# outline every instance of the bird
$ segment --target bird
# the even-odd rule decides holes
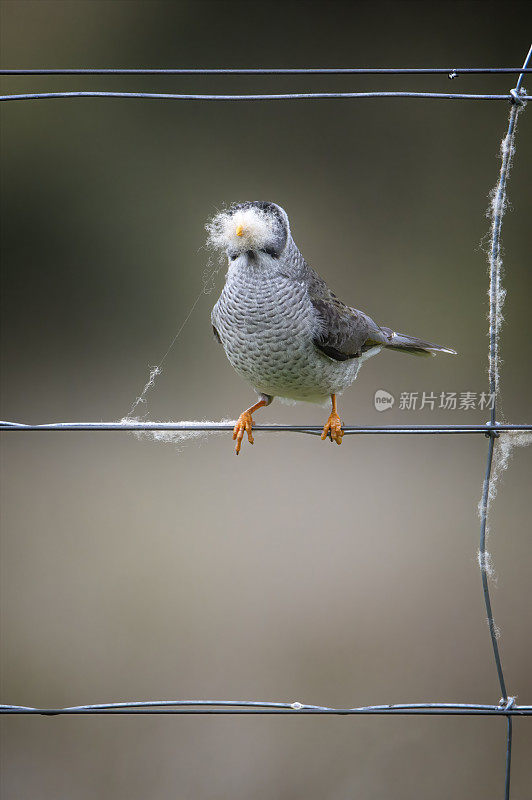
[[[241,413],[233,429],[235,452],[239,455],[244,434],[253,445],[253,413],[271,403],[274,398],[323,404],[331,400],[331,412],[323,428],[321,439],[341,444],[344,432],[337,405],[337,396],[354,382],[362,362],[386,348],[420,355],[433,355],[438,352],[456,354],[456,350],[397,332],[390,328],[379,325],[365,313],[345,304],[334,294],[325,281],[306,261],[292,238],[288,216],[282,207],[270,201],[247,201],[235,203],[220,211],[207,223],[208,245],[227,256],[228,266],[224,287],[212,311],[211,319],[214,336],[221,344],[233,369],[250,384],[258,395],[258,401]]]

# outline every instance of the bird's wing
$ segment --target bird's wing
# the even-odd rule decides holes
[[[216,327],[217,321],[217,312],[219,301],[219,299],[212,310],[211,315],[211,322],[213,334],[217,341],[221,344],[221,338],[218,331]]]
[[[387,340],[385,332],[366,314],[348,306],[337,298],[320,276],[313,272],[309,285],[309,296],[316,314],[316,326],[313,338],[314,345],[323,353],[337,361],[342,361],[358,357],[373,346],[386,344]]]

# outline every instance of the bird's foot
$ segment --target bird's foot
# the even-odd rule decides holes
[[[344,433],[342,429],[342,421],[336,411],[332,411],[324,427],[321,435],[321,439],[324,440],[329,436],[331,440],[335,442],[339,445],[341,444]]]
[[[252,444],[254,443],[252,432],[253,420],[250,411],[243,411],[240,415],[234,427],[232,436],[233,440],[236,440],[235,451],[236,455],[238,455],[240,451],[244,433],[247,433],[249,443]]]

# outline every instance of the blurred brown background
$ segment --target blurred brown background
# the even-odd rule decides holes
[[[5,703],[53,706],[133,699],[195,698],[283,700],[338,705],[428,701],[498,702],[499,697],[476,559],[479,525],[476,513],[487,448],[485,437],[350,437],[340,449],[311,437],[258,435],[236,460],[229,435],[181,446],[141,441],[126,433],[3,434],[2,611],[2,696]],[[204,222],[218,206],[236,199],[271,199],[286,207],[299,248],[345,300],[367,311],[383,324],[453,346],[461,355],[427,360],[385,353],[367,363],[340,405],[345,423],[484,423],[486,411],[374,411],[374,391],[484,391],[487,384],[485,209],[499,170],[498,150],[509,111],[505,104],[404,100],[219,104],[96,99],[12,103],[2,106],[3,302],[3,419],[34,422],[117,419],[125,415],[200,291],[206,261]],[[467,718],[298,718],[185,717],[53,718],[3,719],[3,798],[224,799],[501,798],[506,730],[504,720]],[[530,5],[523,3],[397,3],[77,2],[3,2],[2,60],[5,67],[520,66],[529,44]],[[529,449],[515,453],[493,509],[491,547],[498,576],[493,599],[508,690],[531,703]],[[253,398],[252,392],[233,372],[211,335],[209,313],[224,280],[221,271],[214,294],[203,296],[166,361],[145,412],[153,419],[234,418]],[[530,421],[530,170],[532,110],[522,113],[504,233],[507,298],[503,340],[502,410],[509,421]],[[4,92],[80,89],[227,92],[390,89],[505,92],[516,82],[514,76],[318,77],[82,77],[3,79]],[[515,720],[513,798],[530,798],[529,759],[532,735],[529,719]],[[260,415],[260,421],[324,423],[325,411],[315,406],[284,407],[277,402]]]

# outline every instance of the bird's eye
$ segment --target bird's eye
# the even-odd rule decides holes
[[[265,247],[263,248],[259,251],[267,254],[273,257],[276,257],[276,250],[272,247]]]

